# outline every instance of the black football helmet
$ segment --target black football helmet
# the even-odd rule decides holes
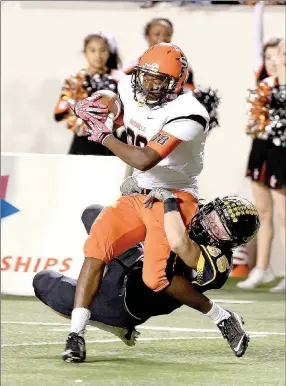
[[[193,218],[190,227],[190,238],[199,244],[216,246],[221,249],[226,248],[232,249],[240,245],[245,244],[252,240],[258,231],[260,226],[259,216],[256,207],[251,202],[246,199],[233,196],[227,196],[223,198],[217,198],[205,205],[202,205],[197,213]],[[209,214],[214,211],[216,212],[224,228],[227,237],[223,238],[218,238],[212,231],[211,223],[207,221]]]

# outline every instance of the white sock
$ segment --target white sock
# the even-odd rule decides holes
[[[216,325],[221,322],[221,321],[230,317],[230,313],[218,305],[214,302],[212,302],[212,306],[211,310],[207,313],[205,315],[210,318],[213,322]]]
[[[83,336],[85,332],[86,326],[90,318],[91,314],[89,310],[85,308],[76,308],[72,310],[71,319],[71,323],[70,332],[74,332],[78,334]]]

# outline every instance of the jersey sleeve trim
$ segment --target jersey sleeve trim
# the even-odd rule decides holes
[[[194,121],[198,123],[202,126],[204,130],[207,128],[208,123],[207,119],[200,115],[192,114],[191,115],[185,116],[180,116],[172,119],[168,121],[167,121],[165,125],[166,125],[172,122],[180,120],[190,120]]]
[[[206,247],[200,245],[201,250],[202,250],[198,261],[197,268],[197,276],[195,280],[191,282],[195,284],[196,284],[201,287],[201,286],[205,286],[215,280],[217,272],[212,259]],[[205,282],[203,280],[203,273],[206,260],[205,261],[206,257],[208,259],[213,271],[213,276],[209,281]]]

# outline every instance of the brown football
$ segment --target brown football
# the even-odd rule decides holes
[[[114,119],[112,116],[113,121],[117,119],[121,111],[121,103],[119,98],[117,94],[112,91],[108,90],[100,90],[96,92],[92,95],[101,95],[101,98],[97,100],[99,102],[107,106],[109,111],[110,112],[114,115]]]

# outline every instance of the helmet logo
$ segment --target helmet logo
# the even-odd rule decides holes
[[[179,58],[179,60],[182,66],[182,68],[186,68],[188,67],[188,63],[186,57],[183,56]]]
[[[159,65],[156,63],[151,64],[147,63],[146,62],[143,66],[144,69],[149,71],[157,73],[158,71],[159,73]]]

